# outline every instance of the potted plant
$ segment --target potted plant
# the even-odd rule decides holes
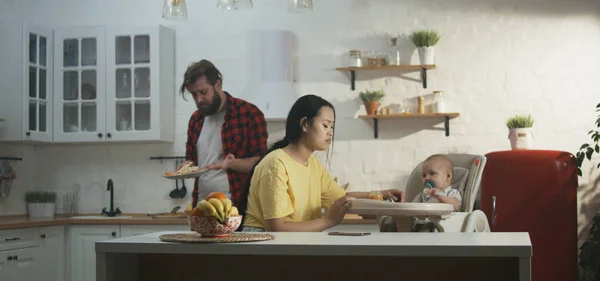
[[[363,101],[367,114],[368,115],[375,115],[380,105],[380,100],[385,96],[385,92],[382,90],[375,90],[373,91],[367,90],[365,91],[361,91],[359,94],[360,99]]]
[[[509,130],[509,134],[508,137],[510,141],[511,147],[513,150],[524,149],[531,149],[532,145],[532,127],[534,123],[533,118],[529,115],[517,114],[507,120],[506,124]]]
[[[589,161],[594,153],[600,153],[600,131],[596,130],[591,130],[587,133],[589,134],[592,141],[591,143],[584,143],[576,154],[577,163],[578,171],[578,175],[582,176],[581,166],[586,157]],[[596,107],[597,119],[595,123],[597,128],[600,129],[600,102]],[[600,168],[600,163],[598,163],[597,168]]]
[[[57,197],[57,193],[53,191],[27,191],[25,195],[25,200],[27,204],[28,214],[30,218],[53,218],[54,216],[55,205]]]
[[[435,60],[434,55],[435,45],[440,41],[440,36],[438,32],[433,30],[418,30],[411,33],[409,37],[418,50],[421,65],[431,65],[435,64]]]

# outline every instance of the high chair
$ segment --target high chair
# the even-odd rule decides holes
[[[458,212],[453,212],[449,215],[434,217],[428,217],[434,226],[433,232],[490,232],[489,224],[486,216],[482,211],[473,209],[480,185],[483,172],[486,162],[486,157],[482,155],[466,154],[446,154],[454,164],[454,173],[452,185],[460,190],[463,199],[461,207]],[[405,191],[405,201],[416,203],[422,202],[422,192],[424,188],[422,181],[422,173],[421,168],[424,162],[420,162],[410,174]],[[381,231],[394,231],[395,227],[391,216],[382,216],[378,218],[378,223]]]

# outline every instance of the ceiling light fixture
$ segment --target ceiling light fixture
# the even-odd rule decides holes
[[[187,9],[186,5],[185,0],[165,0],[163,6],[162,13],[162,17],[166,19],[173,20],[182,20],[187,19]]]
[[[288,0],[288,11],[291,12],[297,12],[295,13],[304,12],[313,11],[313,1],[311,0]]]
[[[231,10],[235,11],[240,10],[245,10],[253,8],[253,5],[252,0],[218,0],[217,7],[222,10]]]

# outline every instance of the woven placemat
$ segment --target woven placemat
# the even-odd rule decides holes
[[[165,234],[159,236],[160,240],[166,242],[191,243],[227,243],[246,242],[263,241],[276,239],[274,235],[268,234],[260,234],[248,233],[236,232],[232,233],[227,237],[218,238],[214,237],[202,237],[199,233],[193,232],[191,233],[187,233]]]

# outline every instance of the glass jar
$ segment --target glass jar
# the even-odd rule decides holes
[[[349,66],[352,67],[362,67],[362,65],[361,52],[358,50],[350,50],[349,55]]]
[[[395,38],[397,37],[391,38],[391,44],[388,51],[388,60],[387,58],[388,65],[392,65],[395,66],[400,65],[400,52],[397,45],[397,38]]]
[[[383,199],[383,194],[378,190],[372,190],[369,195],[369,199],[382,201]]]
[[[445,112],[445,104],[443,95],[443,91],[434,91],[433,93],[435,100],[435,102],[433,106],[433,109],[435,113],[441,113]]]

